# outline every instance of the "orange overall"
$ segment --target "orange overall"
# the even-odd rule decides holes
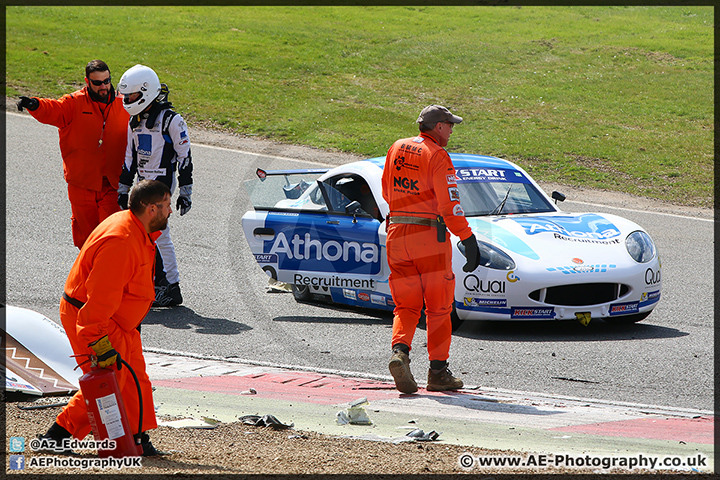
[[[38,98],[40,107],[29,113],[40,122],[59,128],[60,147],[63,160],[64,177],[68,185],[68,196],[71,204],[73,242],[79,248],[97,225],[108,216],[120,210],[117,200],[117,188],[126,149],[129,114],[124,110],[122,97],[112,96],[109,105],[91,100],[87,87],[62,97],[58,100]]]
[[[107,335],[113,347],[135,372],[139,380],[143,403],[143,417],[142,432],[157,427],[152,394],[152,388],[146,369],[138,327],[148,311],[155,297],[154,278],[155,240],[161,232],[147,234],[142,224],[129,209],[111,215],[94,230],[83,246],[71,270],[65,285],[65,294],[84,305],[79,309],[63,298],[60,303],[60,317],[75,354],[95,353],[87,345]],[[83,439],[91,430],[82,391],[78,391],[55,420],[76,438]],[[134,434],[139,422],[139,406],[137,388],[128,368],[124,367],[116,373],[125,406],[129,424]],[[84,372],[89,372],[87,363],[81,367]],[[83,357],[78,357],[78,363],[84,361]]]
[[[429,360],[448,360],[452,329],[450,317],[453,302],[455,277],[452,270],[452,248],[447,231],[444,242],[438,241],[437,227],[407,223],[408,217],[429,223],[441,216],[451,232],[464,240],[472,234],[460,204],[454,168],[448,154],[431,136],[422,133],[417,137],[397,140],[388,151],[382,179],[383,196],[389,205],[386,248],[390,270],[389,283],[395,305],[393,326],[392,345],[400,343],[410,347],[424,303],[427,329],[427,344]]]

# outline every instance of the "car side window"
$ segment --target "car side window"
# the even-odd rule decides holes
[[[382,218],[379,209],[369,186],[363,177],[359,175],[343,175],[327,179],[325,183],[332,187],[332,189],[338,192],[342,198],[336,209],[333,203],[333,210],[344,212],[345,206],[354,200],[360,203],[362,213],[364,213],[382,222]]]

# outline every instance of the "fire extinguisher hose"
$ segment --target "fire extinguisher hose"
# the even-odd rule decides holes
[[[138,394],[139,408],[139,419],[137,435],[135,437],[138,444],[140,441],[140,436],[142,432],[143,414],[143,404],[142,395],[139,382],[135,372],[125,360],[120,359],[123,365],[126,366],[132,375],[136,385]]]

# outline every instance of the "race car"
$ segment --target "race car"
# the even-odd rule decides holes
[[[562,212],[556,204],[566,198],[557,191],[548,196],[522,168],[512,162],[490,156],[451,153],[461,204],[481,252],[480,266],[470,273],[461,270],[466,261],[461,240],[452,234],[453,268],[456,278],[452,319],[455,328],[464,320],[578,320],[585,325],[593,319],[627,323],[638,322],[649,316],[661,296],[662,272],[658,251],[649,234],[640,225],[612,214]],[[389,269],[385,252],[388,205],[382,196],[381,181],[385,157],[377,157],[327,169],[257,171],[258,179],[245,182],[254,208],[242,217],[242,229],[258,264],[275,281],[290,284],[296,300],[324,299],[333,303],[392,311],[394,304],[388,283]]]

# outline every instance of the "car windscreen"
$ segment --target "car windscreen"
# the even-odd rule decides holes
[[[483,168],[468,168],[456,168],[456,174],[460,199],[466,217],[499,214],[514,214],[550,212],[557,211],[554,207],[521,172],[515,170],[495,168],[491,169]]]

